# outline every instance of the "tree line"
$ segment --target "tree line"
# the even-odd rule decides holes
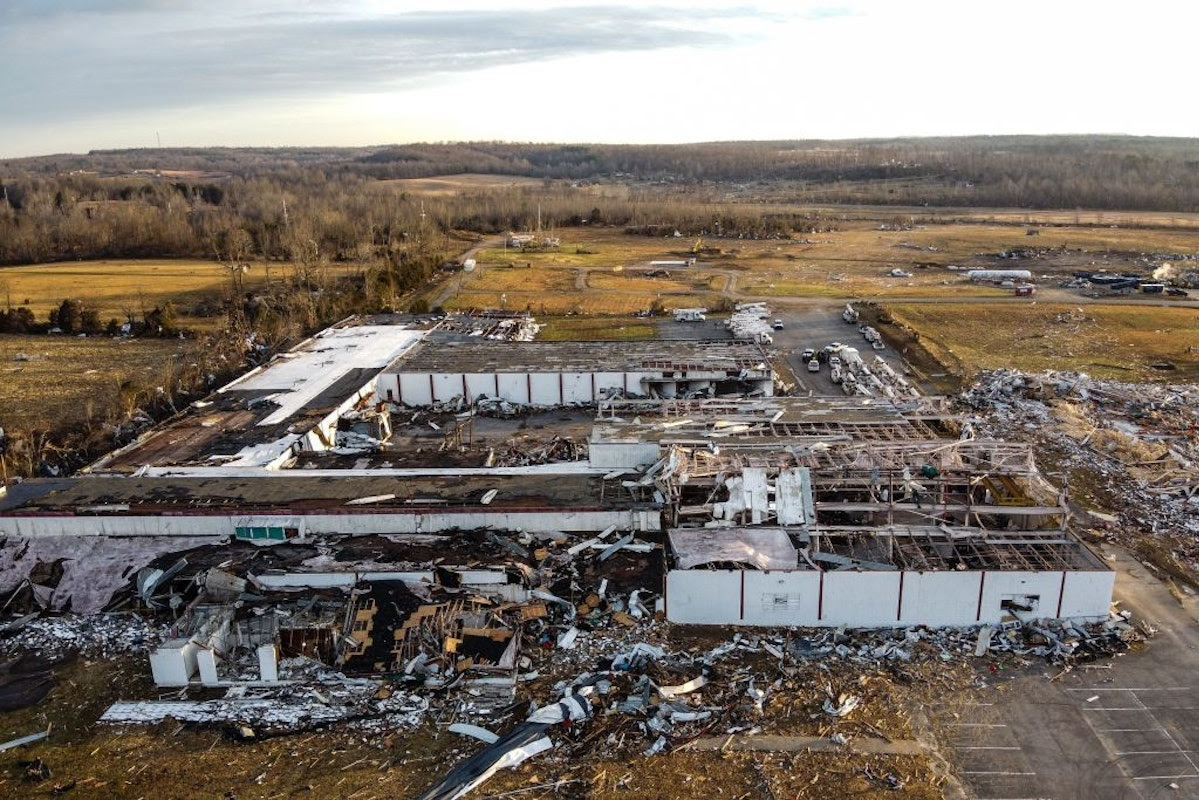
[[[543,145],[500,143],[433,144],[351,149],[230,149],[106,151],[74,156],[50,156],[0,162],[0,264],[28,264],[59,260],[130,257],[214,258],[231,263],[280,261],[297,264],[305,274],[330,261],[362,263],[380,289],[405,291],[426,281],[438,259],[451,250],[447,237],[457,229],[485,233],[532,227],[539,213],[551,225],[671,226],[686,234],[702,232],[753,235],[820,229],[829,222],[818,214],[783,211],[781,205],[860,203],[968,207],[1078,208],[1175,211],[1199,211],[1199,140],[1120,137],[971,137],[845,142],[763,142],[680,145]],[[540,184],[424,198],[410,195],[388,179],[479,173],[543,178]],[[594,192],[596,184],[620,184],[621,192]]]

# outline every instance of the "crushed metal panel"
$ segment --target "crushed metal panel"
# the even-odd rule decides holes
[[[788,570],[798,568],[798,553],[786,531],[776,528],[730,529],[675,529],[668,532],[677,567],[683,569],[691,569],[704,564],[719,562],[739,562],[749,564],[764,570]]]
[[[749,510],[752,524],[760,524],[764,522],[769,512],[767,472],[765,468],[755,467],[747,467],[742,470],[743,489],[745,500],[745,505]]]
[[[777,522],[782,525],[814,525],[816,521],[809,468],[804,467],[782,469],[776,480],[776,508]]]

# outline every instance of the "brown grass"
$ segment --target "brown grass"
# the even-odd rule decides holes
[[[1194,309],[1151,306],[1089,305],[1081,307],[1056,304],[1019,305],[890,304],[887,308],[897,320],[919,331],[923,345],[948,364],[958,363],[967,377],[983,369],[1010,368],[1026,370],[1082,370],[1096,377],[1126,380],[1192,381],[1199,378],[1199,362],[1192,348],[1199,348],[1199,325]],[[1157,361],[1172,361],[1179,369],[1165,372],[1152,369],[1149,365]]]
[[[462,174],[409,179],[390,179],[378,181],[380,185],[388,186],[404,192],[429,196],[444,196],[483,190],[491,191],[516,187],[535,187],[543,185],[544,181],[539,178],[516,176],[466,173]]]
[[[712,276],[704,273],[673,272],[670,278],[660,277],[646,277],[642,271],[625,270],[617,272],[593,270],[587,275],[587,284],[589,288],[601,291],[634,292],[645,294],[655,294],[659,292],[688,292],[698,290],[705,291],[709,289]]]
[[[569,317],[549,317],[539,318],[538,322],[544,326],[538,338],[550,341],[575,340],[640,340],[657,338],[658,330],[654,323],[628,316],[616,317],[591,317],[571,316]]]
[[[40,321],[46,320],[47,314],[65,299],[78,299],[97,311],[103,322],[113,318],[123,322],[129,312],[140,320],[142,312],[170,301],[176,304],[182,324],[188,327],[209,328],[223,323],[225,318],[198,318],[187,315],[187,308],[202,299],[218,299],[227,294],[230,286],[229,269],[218,262],[202,260],[100,260],[56,263],[0,268],[0,302],[29,307]],[[289,264],[254,264],[245,277],[245,288],[256,289],[288,279],[295,269]],[[346,274],[361,269],[360,265],[332,265],[325,269],[328,275]]]
[[[573,270],[566,268],[488,266],[479,268],[471,273],[462,275],[461,287],[466,291],[489,291],[496,292],[515,291],[538,292],[556,292],[571,291],[575,288],[576,278]]]
[[[0,339],[0,426],[16,430],[49,429],[65,424],[82,424],[89,420],[101,421],[108,410],[117,404],[120,384],[128,380],[159,385],[168,378],[165,366],[173,359],[178,366],[185,365],[196,351],[197,344],[191,340],[113,339],[105,337],[23,336],[2,335]]]

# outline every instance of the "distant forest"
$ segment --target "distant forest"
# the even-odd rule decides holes
[[[1199,140],[1105,136],[1056,136],[724,143],[649,146],[491,143],[421,144],[367,148],[136,149],[0,161],[0,264],[23,264],[75,258],[124,257],[199,257],[226,260],[355,261],[385,265],[389,283],[400,292],[423,281],[445,250],[451,229],[487,233],[528,226],[540,209],[550,225],[608,224],[650,229],[669,225],[689,234],[709,230],[717,219],[724,234],[788,233],[820,228],[820,214],[802,210],[803,205],[854,204],[944,207],[1048,208],[1199,212]],[[538,185],[421,199],[387,180],[468,173],[542,178]],[[625,186],[622,192],[594,191],[592,184]]]

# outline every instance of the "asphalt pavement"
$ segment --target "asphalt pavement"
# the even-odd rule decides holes
[[[1083,665],[1061,676],[1054,666],[1019,677],[982,696],[985,701],[957,708],[945,746],[966,790],[981,800],[1069,799],[1122,800],[1129,798],[1171,798],[1199,800],[1199,675],[1193,667],[1199,654],[1199,597],[1174,595],[1141,564],[1121,550],[1109,548],[1110,563],[1117,569],[1116,599],[1138,619],[1159,631],[1140,651],[1123,654],[1106,663]]]

